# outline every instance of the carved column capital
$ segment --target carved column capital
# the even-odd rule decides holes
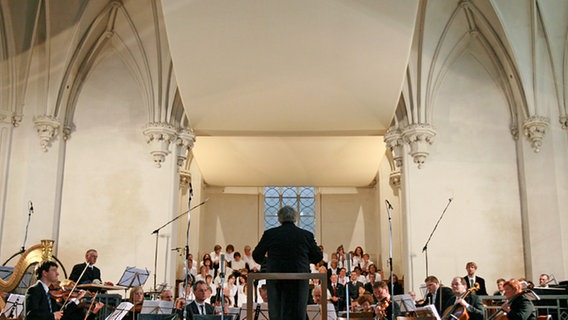
[[[427,124],[414,124],[405,128],[402,133],[403,138],[410,146],[410,154],[413,158],[415,163],[421,168],[429,154],[428,147],[433,144],[436,133],[435,129],[431,125]]]
[[[397,191],[400,191],[401,181],[401,170],[391,171],[389,178],[389,183],[395,194],[399,192]]]
[[[57,135],[60,127],[60,123],[55,117],[47,115],[41,115],[33,118],[34,126],[39,137],[40,141],[40,145],[43,151],[46,152]]]
[[[23,119],[23,115],[19,114],[14,114],[13,116],[12,114],[11,120],[12,124],[14,127],[18,127],[22,121]]]
[[[172,126],[166,123],[150,123],[144,127],[143,133],[147,138],[147,143],[151,145],[151,150],[150,152],[153,158],[156,167],[160,168],[162,163],[165,161],[165,157],[170,153],[169,148],[170,144],[176,140],[177,134],[177,130]]]
[[[538,153],[542,145],[542,141],[545,135],[548,128],[550,122],[549,118],[541,116],[535,115],[526,119],[523,124],[524,135],[530,140],[534,152]]]
[[[178,167],[182,167],[183,163],[187,158],[187,153],[193,148],[195,140],[195,134],[191,130],[185,129],[180,129],[177,134],[176,145],[176,149],[177,163]]]
[[[561,125],[562,129],[568,129],[568,115],[562,115],[564,116],[560,116],[559,121]]]
[[[397,168],[402,166],[403,150],[403,141],[402,134],[401,130],[396,127],[390,127],[384,137],[384,140],[387,146],[390,150],[393,156],[393,159]]]
[[[191,182],[191,176],[190,172],[186,170],[180,169],[179,172],[179,182],[180,188],[184,194],[188,191],[190,182]]]

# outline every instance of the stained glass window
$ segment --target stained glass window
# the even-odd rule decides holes
[[[264,209],[265,217],[264,221],[265,229],[269,229],[280,225],[277,217],[277,213],[280,208],[287,205],[295,208],[299,213],[299,219],[298,226],[313,233],[315,232],[315,187],[264,187]]]

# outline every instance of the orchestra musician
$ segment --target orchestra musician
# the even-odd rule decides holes
[[[402,316],[400,309],[400,307],[396,301],[392,300],[389,292],[389,288],[387,283],[383,281],[373,283],[373,294],[377,302],[375,309],[375,313],[376,319],[393,320],[393,310],[394,312],[394,319],[399,316]]]
[[[464,319],[463,317],[457,316],[463,314],[463,310],[467,311],[470,320],[483,320],[484,314],[484,307],[481,298],[474,294],[466,294],[467,290],[467,283],[463,277],[457,276],[459,277],[454,277],[451,283],[451,288],[454,294],[454,296],[449,299],[449,306],[444,313],[443,318],[448,319],[452,319],[456,316],[459,319]]]
[[[129,320],[133,320],[138,318],[138,315],[141,311],[144,299],[144,290],[142,286],[134,286],[136,287],[132,287],[129,293],[129,297],[128,301],[134,305],[132,308],[123,319]]]
[[[488,295],[486,288],[485,281],[484,279],[476,275],[475,273],[477,270],[477,264],[474,262],[467,262],[466,267],[467,275],[463,277],[466,282],[467,289],[471,289],[476,283],[479,285],[479,289],[477,289],[476,294],[479,295],[484,295],[484,296]]]
[[[79,284],[89,284],[98,282],[100,284],[102,283],[101,278],[101,274],[100,269],[94,266],[96,262],[98,257],[98,252],[94,249],[88,249],[85,254],[85,258],[86,262],[74,265],[71,273],[69,279]],[[83,272],[85,270],[83,275],[78,282],[79,278]]]
[[[525,292],[522,287],[522,285],[519,281],[515,279],[510,280],[505,282],[504,287],[505,292],[504,293],[507,300],[500,308],[506,313],[508,320],[536,320],[536,314],[534,306],[531,301],[525,296]]]
[[[84,319],[85,315],[84,311],[78,307],[80,300],[85,296],[86,291],[82,290],[78,291],[76,297],[72,298],[66,297],[67,303],[64,308],[50,295],[50,286],[58,284],[58,267],[56,263],[52,261],[44,261],[36,267],[35,271],[38,282],[27,290],[25,297],[25,319],[32,320],[62,320]],[[94,319],[97,312],[105,305],[99,302],[94,305],[93,310],[89,312],[87,319]]]
[[[425,279],[426,287],[428,292],[423,302],[421,303],[417,303],[418,308],[419,307],[431,304],[434,304],[437,311],[440,316],[447,307],[449,299],[453,296],[453,292],[450,288],[442,286],[436,276],[429,276]]]
[[[214,314],[214,307],[210,304],[204,301],[207,299],[208,285],[204,281],[200,280],[195,283],[194,289],[195,299],[186,306],[187,315],[187,319],[192,320],[194,315],[210,315]],[[178,316],[182,317],[183,315],[178,313]]]

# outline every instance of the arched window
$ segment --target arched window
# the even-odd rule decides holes
[[[315,187],[264,187],[264,222],[265,230],[279,226],[277,215],[279,209],[287,205],[295,208],[299,213],[299,219],[298,226],[313,233],[315,232]]]

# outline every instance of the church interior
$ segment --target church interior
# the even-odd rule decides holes
[[[524,278],[536,281],[541,273],[553,274],[559,282],[568,278],[568,1],[558,0],[408,0],[219,1],[215,0],[78,0],[74,1],[0,0],[0,260],[9,267],[17,264],[21,251],[46,240],[54,240],[53,253],[69,273],[73,265],[84,261],[86,249],[96,248],[102,279],[116,284],[130,266],[149,271],[144,287],[150,291],[160,284],[172,287],[183,278],[186,246],[197,262],[217,245],[231,245],[242,254],[247,244],[254,249],[266,227],[276,226],[274,212],[282,203],[298,205],[302,225],[311,230],[328,255],[342,245],[349,252],[360,246],[387,278],[392,271],[403,281],[405,291],[419,291],[427,275],[435,275],[448,286],[454,276],[464,276],[466,263],[473,260],[492,293],[497,279]]]

